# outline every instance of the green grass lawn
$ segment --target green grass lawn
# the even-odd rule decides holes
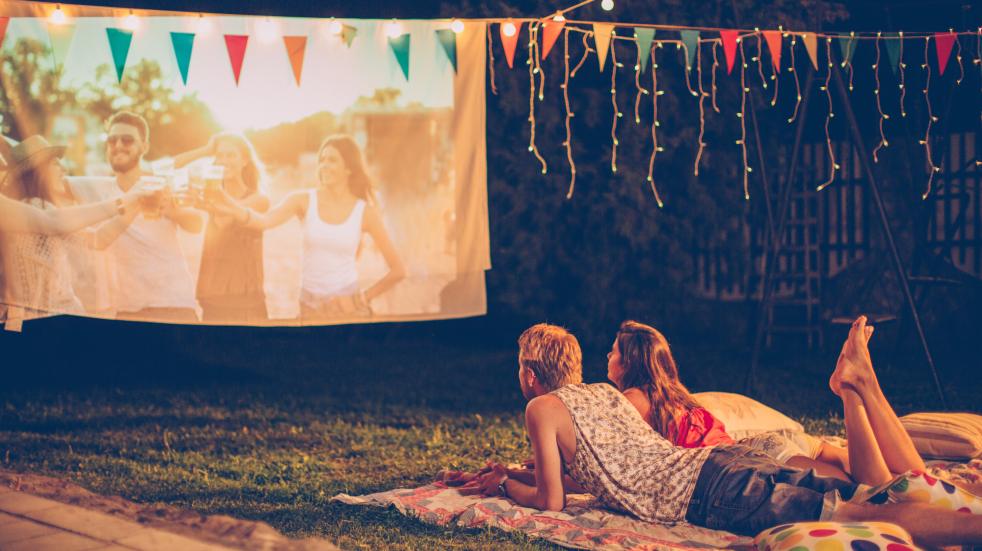
[[[426,483],[440,468],[481,466],[489,458],[516,462],[529,454],[521,418],[523,403],[517,386],[514,335],[495,339],[501,344],[454,344],[443,338],[340,339],[336,331],[199,330],[136,338],[125,356],[104,351],[75,354],[37,350],[40,360],[30,369],[17,369],[12,361],[2,368],[8,384],[0,390],[0,458],[4,468],[65,478],[99,493],[120,495],[138,502],[160,502],[205,513],[261,520],[290,535],[327,537],[346,549],[553,549],[551,545],[500,532],[431,527],[389,510],[341,505],[328,500],[337,493],[359,494]],[[759,371],[760,389],[756,397],[801,420],[815,433],[841,433],[837,403],[825,385],[835,351],[769,362]],[[696,345],[677,345],[676,351],[683,375],[693,390],[739,390],[747,361],[745,352],[712,350]],[[884,366],[881,378],[900,412],[931,406],[927,375],[922,369],[900,377]],[[64,332],[71,322],[44,321],[27,328],[35,334],[2,338],[0,345],[23,354],[35,351],[41,331]],[[586,349],[586,380],[601,381],[606,370],[602,349]],[[969,404],[979,395],[977,376],[968,385],[950,380],[954,403]],[[158,346],[185,351],[160,355],[140,349]]]

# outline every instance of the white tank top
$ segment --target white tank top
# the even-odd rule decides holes
[[[318,210],[317,191],[312,189],[309,194],[308,208],[303,221],[304,241],[303,249],[304,253],[302,281],[302,290],[317,296],[333,296],[353,293],[357,290],[358,278],[356,255],[361,237],[364,210],[366,206],[365,200],[357,200],[346,220],[338,224],[327,224],[321,218]]]

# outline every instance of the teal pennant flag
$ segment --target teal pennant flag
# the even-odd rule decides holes
[[[187,81],[195,34],[192,33],[170,32],[175,58],[182,78],[182,82],[187,86]]]
[[[886,49],[889,62],[889,64],[894,74],[896,74],[898,70],[900,61],[900,51],[902,38],[896,33],[891,33],[888,35],[884,35],[883,42]]]
[[[456,33],[450,29],[439,29],[435,31],[436,36],[452,65],[455,72],[457,71],[456,36]]]
[[[70,23],[62,24],[49,23],[47,27],[49,34],[54,66],[56,71],[60,71],[67,57],[75,32],[75,25]]]
[[[691,70],[697,51],[699,47],[700,31],[696,30],[681,30],[680,33],[681,39],[687,50],[686,69]]]
[[[638,51],[638,58],[641,72],[644,73],[650,56],[652,40],[655,34],[655,29],[638,27],[634,30]]]
[[[855,52],[857,41],[855,37],[849,36],[838,37],[839,46],[842,59],[843,66],[850,63]]]
[[[106,30],[116,72],[118,81],[121,82],[133,36],[133,31],[114,28],[107,28]]]
[[[406,33],[399,36],[388,39],[389,44],[408,82],[409,79],[409,64],[410,42],[410,34]]]

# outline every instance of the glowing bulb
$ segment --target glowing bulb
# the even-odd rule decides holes
[[[203,16],[204,15],[199,15],[198,21],[195,26],[196,28],[196,33],[200,35],[207,35],[211,33],[212,28],[211,21]]]
[[[136,31],[140,26],[140,21],[138,17],[131,11],[128,15],[123,18],[122,25],[125,29],[132,31]]]
[[[464,31],[464,23],[459,19],[454,19],[451,25],[451,29],[454,33],[459,34]]]
[[[565,18],[561,13],[557,13],[553,18],[552,20],[557,23],[566,21],[565,20]]]
[[[278,28],[276,23],[269,18],[265,18],[257,23],[257,36],[261,42],[266,43],[274,42],[278,36]]]
[[[402,25],[398,23],[394,18],[392,21],[386,24],[385,29],[385,33],[387,37],[392,38],[396,38],[402,34],[403,34]]]
[[[62,25],[67,23],[67,16],[58,4],[55,9],[51,14],[49,18],[50,22],[57,25]]]
[[[343,24],[339,21],[331,17],[331,20],[328,25],[328,32],[332,35],[341,35],[343,31]]]
[[[601,4],[601,8],[606,11],[610,11],[614,9],[614,1],[612,0],[602,0]]]
[[[513,36],[517,33],[517,29],[514,23],[509,21],[502,25],[502,31],[505,36],[509,37]]]

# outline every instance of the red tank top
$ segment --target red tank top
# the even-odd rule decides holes
[[[704,408],[699,407],[690,410],[679,420],[677,428],[674,423],[669,428],[669,434],[665,435],[676,447],[692,448],[731,444],[735,442],[727,433],[723,423]]]

